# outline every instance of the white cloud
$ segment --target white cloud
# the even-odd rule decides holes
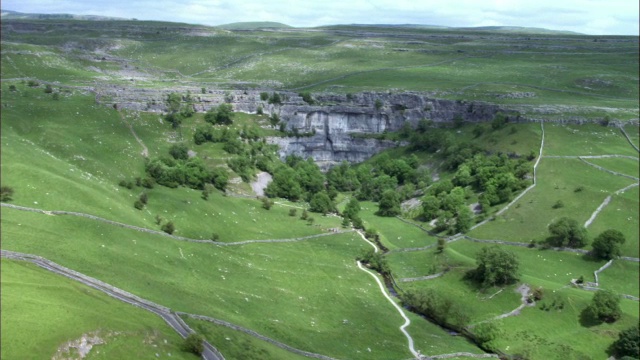
[[[285,0],[281,1],[249,0],[237,1],[215,0],[185,0],[180,2],[165,0],[112,0],[100,2],[81,0],[4,0],[1,7],[5,10],[39,13],[69,13],[114,16],[147,20],[160,20],[214,25],[242,21],[278,21],[294,26],[308,27],[321,25],[359,23],[378,24],[382,23],[395,24],[413,23],[452,26],[476,26],[499,25],[535,27],[581,32],[591,34],[615,34],[638,35],[638,2],[630,0],[567,0],[563,1],[543,0],[534,1],[526,0],[451,0],[447,1],[425,0],[320,0],[303,1]]]

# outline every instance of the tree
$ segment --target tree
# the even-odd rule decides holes
[[[624,244],[625,240],[624,235],[620,231],[613,229],[608,229],[603,232],[597,236],[594,240],[592,244],[593,249],[592,252],[595,257],[608,260],[616,257],[621,255],[620,245]]]
[[[586,314],[600,321],[604,321],[610,323],[614,322],[620,318],[622,313],[619,305],[620,303],[620,297],[616,294],[608,290],[597,290],[590,305],[584,310]]]
[[[638,326],[634,326],[625,330],[624,330],[619,334],[619,338],[609,347],[609,352],[618,358],[629,357],[636,359],[640,357],[640,334]]]
[[[558,247],[563,247],[580,248],[585,246],[588,242],[586,230],[583,226],[580,226],[576,220],[566,217],[562,217],[548,226],[548,229],[551,235],[547,240],[550,245]]]
[[[352,197],[347,204],[343,212],[343,216],[348,219],[352,219],[358,216],[358,214],[361,209],[359,202],[356,198]]]
[[[326,192],[322,191],[322,192],[317,193],[311,198],[310,202],[310,206],[309,210],[313,212],[317,212],[319,213],[326,214],[330,212],[335,211],[335,207],[333,203]]]
[[[401,213],[400,206],[400,201],[397,191],[389,189],[384,192],[381,199],[380,199],[378,212],[376,214],[380,216],[396,216]]]
[[[455,233],[466,233],[471,228],[473,221],[473,214],[467,206],[463,205],[458,208],[458,209],[455,227]]]
[[[183,344],[182,342],[181,349],[184,351],[192,353],[196,355],[200,356],[204,350],[203,338],[200,334],[192,333],[185,338]]]
[[[5,202],[11,201],[14,193],[14,189],[11,187],[7,186],[3,186],[1,187],[0,188],[0,201]]]
[[[445,250],[446,246],[446,240],[443,238],[438,238],[437,243],[437,253],[441,253]]]
[[[189,158],[188,153],[188,147],[184,144],[174,144],[170,147],[169,152],[172,157],[177,160],[186,160]]]
[[[233,112],[233,108],[231,104],[226,104],[226,103],[219,106],[218,106],[215,117],[215,122],[218,124],[225,125],[229,125],[233,123],[233,118],[235,114]]]
[[[497,285],[506,285],[511,284],[517,281],[519,276],[519,262],[516,256],[513,252],[505,250],[495,244],[494,246],[482,248],[476,257],[477,268],[471,271],[466,275],[470,278],[480,283],[485,287]]]

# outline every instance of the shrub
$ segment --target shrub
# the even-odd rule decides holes
[[[17,91],[17,89],[15,85],[10,85],[9,88],[9,90],[13,92]]]
[[[27,86],[32,87],[38,87],[40,85],[38,81],[34,80],[30,80],[27,82]]]
[[[297,209],[293,208],[289,210],[289,216],[294,217],[297,215]]]
[[[269,98],[269,94],[266,92],[261,92],[260,95],[260,99],[263,101],[267,101]]]
[[[380,110],[382,107],[383,103],[378,99],[376,99],[375,104],[375,106],[376,110]]]
[[[175,230],[175,226],[173,222],[172,221],[168,221],[168,222],[163,225],[162,225],[161,229],[165,232],[169,234],[173,234]]]
[[[3,186],[1,187],[0,188],[0,201],[5,202],[11,201],[14,193],[14,189],[11,187],[7,186]]]
[[[261,197],[262,207],[267,210],[270,210],[274,203],[274,202],[267,197]]]
[[[142,210],[143,209],[145,205],[142,201],[138,200],[137,199],[134,203],[134,207],[139,210]]]
[[[554,209],[558,209],[564,207],[564,203],[560,200],[557,200],[552,207]]]
[[[574,191],[575,193],[582,192],[584,190],[584,186],[579,186],[575,188]]]
[[[303,220],[307,220],[308,216],[308,213],[306,209],[304,209],[301,215],[300,219]]]
[[[216,241],[218,241],[220,237],[219,234],[215,233],[212,233],[211,240]]]
[[[311,226],[315,221],[316,220],[312,217],[308,217],[306,221],[307,221],[307,224]]]
[[[183,351],[192,353],[196,355],[200,356],[204,350],[203,338],[200,334],[192,333],[186,337],[182,343],[181,348]]]
[[[256,111],[257,114],[259,115],[263,115],[263,110],[262,106],[258,106],[257,110]]]

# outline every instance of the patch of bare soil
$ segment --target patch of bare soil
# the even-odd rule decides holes
[[[252,182],[251,185],[252,189],[257,196],[264,196],[264,190],[272,180],[272,176],[269,173],[265,172],[261,172],[257,174],[257,176],[256,181]]]

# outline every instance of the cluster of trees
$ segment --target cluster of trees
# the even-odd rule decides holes
[[[187,94],[183,97],[182,95],[175,93],[170,93],[165,101],[167,106],[168,111],[165,116],[165,120],[172,124],[173,128],[178,128],[181,124],[184,119],[192,116],[195,112],[193,105],[193,100],[189,91]]]
[[[276,150],[277,146],[267,144],[260,136],[259,130],[254,126],[250,126],[244,125],[239,132],[226,126],[219,129],[211,127],[201,127],[197,128],[194,134],[194,142],[199,145],[205,142],[218,142],[223,143],[223,150],[230,154],[239,155],[228,160],[227,165],[245,181],[249,181],[253,176],[256,169],[273,173],[277,161]]]
[[[400,294],[403,305],[407,307],[413,311],[423,315],[442,326],[460,331],[469,323],[470,318],[464,306],[461,305],[449,297],[430,288],[425,289],[414,289],[408,290]]]
[[[426,221],[436,219],[436,223],[435,232],[445,231],[450,234],[463,233],[469,230],[473,223],[473,214],[464,201],[471,196],[470,192],[459,186],[454,186],[450,180],[444,180],[435,184],[427,190],[426,194],[422,199],[422,216]]]
[[[531,182],[525,178],[531,172],[532,167],[528,160],[521,158],[510,158],[505,154],[492,155],[476,154],[459,165],[457,170],[452,180],[454,185],[463,187],[470,186],[476,191],[482,193],[478,200],[485,211],[491,206],[508,202],[513,198],[513,194],[526,188]]]
[[[230,125],[233,123],[233,119],[235,115],[232,105],[225,103],[216,107],[212,107],[206,112],[204,117],[205,121],[214,125]]]
[[[145,169],[148,175],[156,182],[161,185],[173,188],[183,185],[195,189],[204,189],[206,184],[211,184],[223,192],[227,186],[228,178],[228,174],[223,168],[215,168],[211,169],[206,166],[201,158],[195,157],[189,158],[188,153],[188,148],[183,144],[174,144],[169,151],[170,155],[152,159],[146,162]]]
[[[265,194],[269,197],[279,197],[288,199],[292,201],[296,201],[300,200],[311,201],[313,197],[324,197],[326,195],[332,202],[338,194],[334,188],[325,188],[325,178],[319,168],[311,158],[305,160],[298,156],[291,155],[286,158],[284,163],[277,165],[273,172],[273,180],[265,190]]]
[[[384,276],[392,274],[387,261],[383,254],[379,252],[376,252],[372,249],[368,249],[359,255],[357,258],[360,262],[366,265],[370,268],[378,272]]]
[[[581,248],[589,244],[587,230],[574,219],[566,217],[562,217],[550,224],[548,228],[550,235],[544,242],[545,246],[577,248]],[[614,229],[608,229],[596,236],[593,241],[591,255],[597,258],[606,260],[613,259],[621,255],[620,247],[624,244],[626,240],[623,233]]]

